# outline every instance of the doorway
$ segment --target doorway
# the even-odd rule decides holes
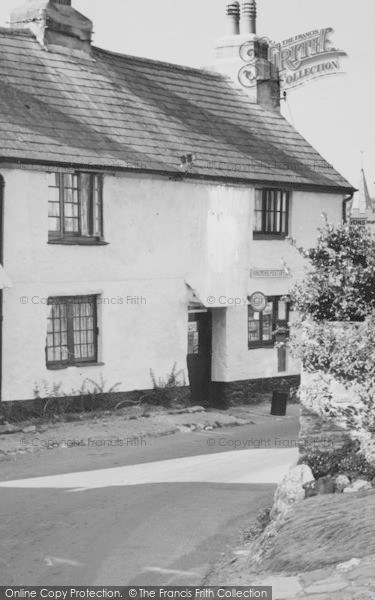
[[[205,307],[197,307],[189,306],[188,331],[188,347],[187,364],[191,391],[192,403],[207,406],[210,399],[211,370],[212,350],[212,336],[211,313]]]

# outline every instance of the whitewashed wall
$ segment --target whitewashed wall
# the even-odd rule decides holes
[[[167,179],[125,175],[106,175],[104,185],[104,233],[108,246],[69,246],[48,244],[48,192],[47,175],[43,172],[12,169],[1,169],[5,180],[4,201],[5,225],[4,250],[4,268],[14,284],[14,288],[4,290],[3,357],[3,401],[32,399],[34,386],[45,379],[49,385],[61,381],[66,394],[79,386],[86,376],[98,381],[102,374],[109,386],[121,381],[120,391],[151,388],[150,367],[158,377],[166,377],[175,362],[186,374],[187,330],[187,307],[194,288],[204,303],[209,295],[216,298],[214,306],[226,306],[216,301],[220,297],[246,299],[247,294],[258,289],[268,294],[284,294],[292,280],[272,281],[249,280],[249,270],[252,265],[263,268],[279,266],[281,254],[296,275],[300,267],[295,251],[285,242],[252,241],[253,190],[247,187],[171,181]],[[46,300],[49,296],[94,294],[100,294],[110,303],[98,307],[100,365],[52,371],[45,367],[45,352],[47,309]],[[224,381],[271,376],[276,373],[275,350],[247,350],[247,309],[243,308],[214,308],[213,380]],[[322,209],[334,220],[340,220],[342,198],[338,196],[295,193],[293,197],[291,234],[304,244],[312,245]],[[145,297],[146,304],[132,304],[127,297]]]
[[[224,312],[221,316],[221,347],[214,352],[213,379],[217,381],[241,381],[251,379],[258,379],[289,375],[299,375],[301,365],[287,356],[287,371],[282,373],[278,372],[277,350],[273,348],[248,349],[247,326],[247,308],[244,306]],[[247,273],[247,296],[259,290],[268,296],[287,294],[293,284],[304,276],[304,261],[287,240],[253,240],[251,232],[249,238],[250,251]],[[295,191],[291,197],[289,235],[295,239],[298,245],[307,248],[314,246],[319,228],[323,225],[322,212],[326,213],[330,222],[339,223],[342,219],[342,204],[343,196],[337,195]],[[249,270],[253,267],[260,269],[282,269],[284,262],[290,270],[292,277],[277,279],[251,279]],[[253,210],[250,213],[250,233],[253,229]]]

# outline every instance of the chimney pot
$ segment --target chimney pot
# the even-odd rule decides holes
[[[240,11],[240,6],[238,0],[232,0],[227,2],[226,9],[226,16],[227,14],[226,23],[227,23],[226,32],[227,35],[239,35]]]
[[[256,34],[256,19],[257,9],[255,0],[246,0],[241,3],[241,7],[240,30],[241,34]]]

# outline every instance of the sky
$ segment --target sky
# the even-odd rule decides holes
[[[354,187],[358,187],[363,151],[363,163],[371,195],[375,196],[375,47],[374,38],[375,0],[361,0],[355,3],[350,0],[258,0],[257,32],[277,42],[312,30],[330,27],[335,31],[330,36],[335,47],[346,52],[348,56],[340,60],[344,74],[308,82],[298,88],[288,92],[288,102],[282,102],[282,113],[298,130]],[[225,0],[72,0],[73,7],[94,21],[94,44],[113,51],[196,67],[203,67],[212,63],[215,41],[225,32]],[[7,26],[10,10],[22,4],[22,0],[2,0],[0,8],[0,26]]]

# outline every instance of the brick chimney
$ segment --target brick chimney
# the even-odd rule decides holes
[[[93,25],[91,21],[74,9],[71,5],[71,0],[25,0],[24,4],[11,12],[9,25],[13,28],[26,28],[32,31],[41,45],[50,51],[90,56]]]
[[[257,35],[256,30],[256,14],[257,8],[255,0],[244,0],[240,3],[235,0],[228,0],[226,4],[226,35],[218,40],[215,49],[215,60],[212,66],[214,70],[230,77],[237,86],[242,88],[250,96],[251,100],[271,110],[280,112],[280,82],[278,69],[269,59],[269,45],[268,40]]]

